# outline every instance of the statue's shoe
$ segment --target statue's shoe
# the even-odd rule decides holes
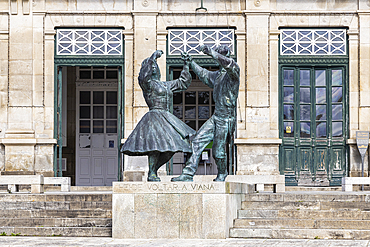
[[[160,182],[161,181],[159,177],[158,178],[155,174],[151,174],[153,175],[148,176],[147,181],[150,182]]]
[[[193,180],[193,176],[189,175],[181,174],[181,175],[177,177],[174,177],[170,180],[173,182],[192,182]]]
[[[226,173],[222,174],[218,174],[217,177],[212,181],[219,182],[224,182],[228,174],[229,173]]]

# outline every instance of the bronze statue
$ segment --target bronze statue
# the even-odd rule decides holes
[[[162,56],[163,51],[158,50],[153,53],[151,57],[145,59],[142,63],[138,79],[140,87],[142,88],[145,100],[149,108],[149,112],[144,115],[124,144],[121,149],[124,154],[136,156],[148,155],[149,166],[148,181],[161,181],[157,174],[158,169],[164,164],[170,160],[174,153],[179,152],[191,153],[192,151],[189,139],[191,136],[195,135],[195,131],[180,120],[170,112],[172,105],[173,97],[173,93],[182,91],[187,89],[191,82],[191,75],[189,72],[189,67],[190,61],[187,54],[183,53],[182,57],[185,63],[179,79],[165,82],[160,81],[160,71],[156,59]]]
[[[214,113],[208,121],[203,124],[192,141],[192,154],[183,170],[182,174],[178,177],[172,178],[171,181],[193,181],[193,177],[197,170],[200,156],[205,147],[213,140],[212,152],[218,169],[218,173],[214,181],[225,181],[228,174],[227,169],[227,162],[226,147],[227,139],[232,137],[235,130],[236,120],[237,99],[238,95],[240,80],[240,69],[236,62],[230,56],[230,49],[226,46],[221,46],[213,50],[208,46],[202,46],[201,51],[213,58],[220,68],[218,71],[209,71],[201,67],[193,61],[188,54],[188,58],[191,62],[191,68],[204,84],[214,89],[213,96],[215,103],[215,109]]]

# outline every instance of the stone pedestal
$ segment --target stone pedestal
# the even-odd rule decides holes
[[[159,238],[213,239],[223,239],[229,237],[229,230],[237,216],[237,211],[241,206],[242,194],[249,193],[253,193],[254,189],[253,185],[243,183],[223,182],[160,182],[113,182],[113,238],[134,238],[138,239]]]

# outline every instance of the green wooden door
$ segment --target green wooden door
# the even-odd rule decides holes
[[[282,66],[280,73],[280,135],[282,139],[282,144],[280,148],[280,173],[286,175],[286,185],[320,186],[341,185],[341,179],[346,173],[346,147],[345,143],[347,134],[346,117],[346,66],[330,67],[286,67]]]

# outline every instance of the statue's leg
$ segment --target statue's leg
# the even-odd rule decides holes
[[[208,121],[206,121],[198,131],[192,142],[192,154],[186,163],[186,167],[184,168],[182,173],[179,177],[175,177],[170,180],[172,181],[193,181],[193,177],[197,170],[200,157],[201,154],[205,147],[213,140],[215,127],[213,119],[213,115]]]
[[[174,154],[174,152],[163,152],[162,154],[161,152],[158,158],[157,164],[155,165],[155,169],[154,171],[157,177],[158,177],[158,176],[157,172],[159,168],[170,160]]]
[[[148,157],[149,169],[147,181],[152,181],[157,182],[161,180],[157,177],[156,170],[156,166],[158,162],[160,154],[159,152],[152,152],[148,154]]]
[[[215,119],[215,125],[216,127],[214,140],[212,150],[213,156],[215,160],[218,170],[218,172],[217,177],[213,180],[216,181],[225,181],[226,178],[228,174],[227,169],[227,163],[226,144],[229,130],[228,125],[228,119],[225,119],[217,117]]]

